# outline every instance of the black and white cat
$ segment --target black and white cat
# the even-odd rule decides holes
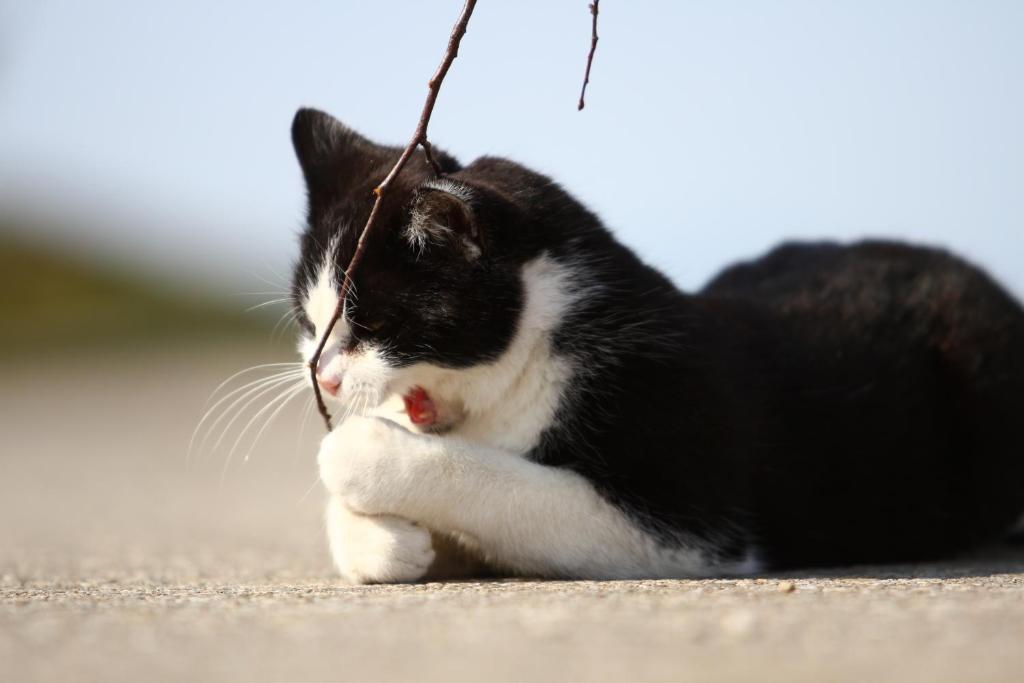
[[[383,225],[371,240],[353,292],[320,360],[319,381],[340,423],[321,443],[318,466],[329,494],[328,527],[333,556],[344,578],[358,582],[413,581],[438,574],[453,540],[497,571],[555,577],[686,577],[747,574],[785,567],[920,559],[949,554],[1008,532],[1024,512],[1024,310],[983,273],[948,253],[894,243],[792,244],[725,271],[696,295],[685,294],[615,239],[596,217],[548,178],[501,158],[482,158],[465,167],[438,151],[446,176],[434,180],[421,155],[412,160],[383,204]],[[372,188],[392,166],[400,150],[371,143],[321,111],[300,110],[291,133],[308,188],[309,211],[292,293],[303,327],[301,353],[308,360],[337,303],[340,281],[372,204]]]

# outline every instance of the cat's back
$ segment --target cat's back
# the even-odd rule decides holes
[[[947,251],[874,240],[846,246],[831,243],[785,244],[759,259],[729,267],[703,289],[703,297],[747,300],[765,312],[778,328],[779,350],[770,360],[778,378],[774,406],[791,469],[807,476],[776,478],[778,454],[771,455],[760,475],[764,493],[761,503],[762,531],[780,564],[791,564],[913,557],[957,548],[1005,529],[1020,512],[1024,491],[1018,484],[1024,474],[1024,319],[1020,304],[981,270]],[[837,524],[844,511],[856,510],[856,522]]]
[[[793,332],[823,342],[857,346],[858,340],[873,345],[889,342],[905,344],[914,340],[954,354],[1003,347],[1016,356],[1024,354],[1024,312],[1018,302],[979,268],[944,250],[888,241],[865,241],[847,245],[828,242],[783,244],[758,259],[733,265],[715,277],[700,293],[706,296],[744,299],[768,310],[773,316],[793,326]]]
[[[779,245],[761,257],[729,266],[710,281],[702,290],[702,294],[746,298],[770,305],[779,310],[798,310],[812,306],[816,303],[871,304],[878,305],[900,298],[905,300],[909,288],[961,288],[967,279],[976,279],[983,274],[976,268],[944,250],[891,241],[862,241],[847,245],[834,242],[790,242]]]

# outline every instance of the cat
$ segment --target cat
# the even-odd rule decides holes
[[[328,497],[327,527],[332,556],[342,576],[353,583],[402,582],[484,571],[531,576],[598,579],[739,576],[790,568],[921,560],[947,556],[1007,533],[1024,514],[1024,310],[981,270],[944,251],[892,242],[783,244],[758,260],[729,267],[696,294],[685,294],[613,237],[597,217],[551,180],[507,159],[483,157],[466,166],[437,149],[443,175],[436,178],[418,151],[387,194],[342,319],[333,329],[317,369],[318,382],[340,424],[322,440],[317,460]],[[308,192],[308,217],[291,291],[301,327],[300,354],[308,363],[336,305],[341,280],[374,199],[373,190],[402,150],[373,143],[323,112],[302,108],[295,117],[291,134]],[[411,420],[410,391],[426,398],[427,418]]]

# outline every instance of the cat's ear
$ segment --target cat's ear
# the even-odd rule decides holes
[[[413,200],[409,224],[405,232],[405,236],[411,247],[421,254],[432,248],[455,249],[468,260],[475,260],[483,254],[485,249],[484,237],[473,208],[473,189],[448,179],[433,182],[419,190]]]
[[[306,182],[310,197],[313,203],[345,188],[352,179],[372,173],[380,164],[384,149],[363,137],[327,113],[313,109],[303,108],[298,111],[293,120],[291,131],[293,145]]]
[[[329,205],[341,193],[356,189],[364,192],[363,197],[371,197],[372,184],[381,181],[398,158],[401,148],[378,145],[357,133],[327,113],[303,107],[295,114],[291,132],[294,148],[306,182],[312,214]],[[461,166],[453,157],[434,147],[434,157],[443,173],[455,173]]]

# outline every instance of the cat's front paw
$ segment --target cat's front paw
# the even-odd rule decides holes
[[[375,515],[386,514],[402,515],[401,504],[414,480],[410,452],[414,450],[416,436],[391,421],[378,418],[355,416],[347,419],[323,439],[318,457],[321,479],[329,493],[342,499],[349,508],[360,513]]]
[[[336,566],[344,579],[356,584],[414,582],[424,578],[435,559],[430,531],[404,519],[392,516],[367,516],[351,511],[340,498],[332,495],[327,512],[327,526],[331,552]]]

